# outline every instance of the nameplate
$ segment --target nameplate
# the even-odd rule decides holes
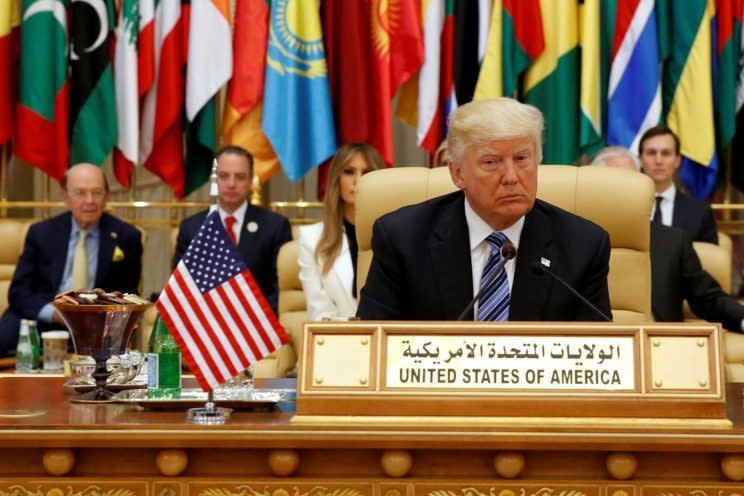
[[[309,322],[305,324],[300,353],[297,388],[297,415],[530,417],[725,418],[725,399],[720,326],[711,324],[516,323],[447,322]]]
[[[465,338],[458,336],[426,335],[394,335],[387,338],[386,386],[390,389],[404,388],[445,389],[562,390],[635,390],[634,366],[636,355],[633,337],[569,336],[469,336]]]

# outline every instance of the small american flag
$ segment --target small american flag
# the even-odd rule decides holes
[[[213,211],[206,219],[167,283],[156,304],[161,315],[203,390],[209,391],[275,350],[287,341],[287,336],[226,232],[217,211]]]

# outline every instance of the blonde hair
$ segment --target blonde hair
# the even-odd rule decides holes
[[[383,159],[374,147],[366,143],[348,143],[339,148],[333,158],[328,176],[328,180],[325,195],[322,215],[323,227],[321,235],[314,254],[316,259],[321,265],[321,273],[325,274],[329,271],[340,252],[344,235],[343,222],[343,201],[340,194],[340,187],[339,182],[344,168],[351,159],[357,154],[361,154],[368,166],[369,171],[380,169],[384,167]]]
[[[462,157],[467,146],[494,141],[526,137],[530,137],[534,143],[537,163],[541,163],[544,120],[542,113],[534,106],[522,103],[510,98],[503,97],[499,98],[474,101],[459,107],[450,118],[447,142],[451,160],[459,161]]]

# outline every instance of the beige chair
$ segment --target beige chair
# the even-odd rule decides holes
[[[542,165],[539,169],[538,197],[597,223],[609,232],[612,247],[608,280],[611,304],[614,320],[620,322],[639,322],[649,320],[651,306],[651,276],[649,250],[649,220],[653,199],[653,183],[648,177],[629,171],[611,168]],[[358,271],[358,288],[364,285],[372,258],[371,243],[372,224],[380,216],[403,206],[417,203],[456,190],[447,168],[430,169],[413,167],[404,167],[377,171],[364,175],[356,187],[356,223],[359,248]]]
[[[19,258],[23,250],[25,239],[30,223],[11,220],[5,220],[0,223],[0,239],[3,241],[0,244],[0,315],[4,312],[8,306],[8,290]]]

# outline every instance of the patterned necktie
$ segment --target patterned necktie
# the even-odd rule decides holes
[[[507,321],[509,318],[510,296],[509,286],[505,268],[503,265],[497,267],[501,258],[500,250],[503,244],[509,240],[503,233],[497,232],[493,232],[486,239],[491,246],[490,254],[485,264],[481,278],[481,288],[491,279],[494,272],[496,279],[489,289],[480,297],[478,304],[478,308],[477,321]]]
[[[662,203],[663,197],[661,196],[656,196],[655,199],[655,211],[653,216],[652,221],[662,224],[661,201]]]
[[[229,237],[232,241],[234,245],[237,245],[237,241],[236,236],[233,230],[233,227],[236,222],[236,218],[232,216],[225,217],[225,224],[227,233]]]
[[[79,237],[75,248],[72,269],[71,289],[76,290],[86,288],[88,288],[88,261],[86,243],[88,232],[84,229],[79,230]]]

